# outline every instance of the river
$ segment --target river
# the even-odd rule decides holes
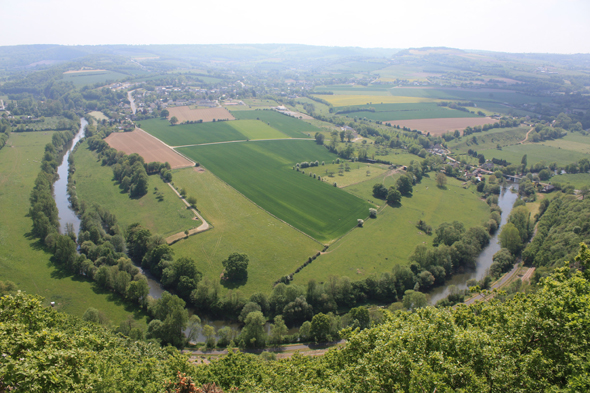
[[[438,287],[433,290],[429,293],[430,297],[430,304],[434,305],[438,301],[447,297],[450,293],[450,286],[455,286],[460,290],[467,289],[467,281],[471,279],[480,280],[486,276],[493,261],[493,255],[501,249],[498,238],[502,227],[507,221],[514,204],[518,197],[517,193],[512,191],[512,187],[516,188],[519,186],[514,184],[507,188],[502,189],[498,204],[502,210],[501,221],[500,226],[490,241],[489,245],[485,247],[478,257],[476,263],[476,267],[474,271],[467,272],[460,274],[453,275],[451,279],[447,280],[444,286]]]

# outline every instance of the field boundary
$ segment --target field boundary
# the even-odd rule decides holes
[[[161,143],[175,153],[192,163],[191,166],[187,166],[185,167],[190,167],[195,165],[195,162],[191,159],[176,150],[172,147],[168,145],[161,140],[154,136],[150,134],[144,130],[140,128],[136,128],[136,130],[138,130],[148,135]],[[175,168],[178,169],[182,169],[180,168]]]

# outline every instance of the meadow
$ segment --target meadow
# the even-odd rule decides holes
[[[310,257],[322,249],[321,245],[290,226],[272,216],[208,171],[198,172],[191,168],[173,171],[175,185],[186,190],[189,195],[194,195],[198,200],[197,206],[207,221],[214,227],[210,230],[179,241],[172,246],[176,257],[188,257],[194,259],[203,277],[219,283],[219,276],[223,269],[222,262],[232,252],[246,253],[249,257],[248,278],[246,284],[238,288],[243,295],[248,296],[256,292],[269,293],[275,281],[292,272]]]
[[[320,98],[330,103],[335,107],[346,106],[371,104],[404,104],[415,103],[436,102],[441,100],[429,98],[407,96],[393,96],[388,94],[380,95],[338,95],[317,95],[316,98]]]
[[[284,140],[198,146],[179,148],[180,152],[191,158],[200,162],[209,170],[264,209],[321,242],[328,242],[342,235],[355,226],[358,218],[367,218],[369,204],[331,185],[310,177],[308,172],[304,174],[291,169],[298,162],[319,160],[329,162],[337,157],[312,141]]]
[[[546,145],[546,142],[539,143],[530,143],[520,144],[504,147],[500,150],[495,149],[481,150],[476,150],[488,159],[494,158],[503,159],[513,164],[520,165],[523,155],[527,154],[527,161],[529,166],[536,163],[545,162],[547,165],[554,162],[561,166],[576,162],[583,158],[588,158],[588,154],[585,154],[578,151],[562,149]]]
[[[304,170],[320,176],[328,183],[332,183],[336,182],[340,188],[374,178],[387,171],[388,171],[388,166],[383,164],[372,164],[357,162],[344,162],[340,164],[325,163],[327,164],[316,167],[311,167]],[[339,170],[341,165],[344,167],[343,171],[340,175]],[[347,164],[351,170],[348,171],[344,170]],[[333,176],[329,175],[332,172]]]
[[[256,140],[257,139],[281,139],[288,138],[288,136],[274,128],[261,121],[257,120],[237,120],[231,122],[230,125],[248,139]]]
[[[91,282],[57,269],[51,261],[51,254],[45,250],[41,243],[29,235],[32,228],[32,222],[28,215],[29,206],[28,199],[40,168],[40,160],[44,152],[45,145],[51,141],[52,132],[11,134],[7,146],[0,151],[0,218],[0,281],[9,280],[15,282],[20,290],[33,294],[37,294],[44,297],[44,303],[47,307],[51,301],[56,302],[56,309],[76,316],[81,317],[89,306],[100,310],[111,320],[116,323],[126,319],[128,314],[132,314],[144,324],[145,318],[135,309],[129,307],[119,298],[99,288]]]
[[[478,151],[492,149],[496,149],[498,144],[499,146],[504,147],[517,144],[525,138],[527,132],[531,129],[528,127],[517,127],[513,128],[495,128],[487,131],[466,136],[459,139],[455,139],[447,143],[449,148],[454,153],[466,153],[470,149]],[[476,137],[476,142],[472,139]]]
[[[318,128],[306,122],[277,112],[273,110],[259,110],[257,111],[237,111],[232,113],[238,120],[247,119],[254,120],[258,119],[266,123],[270,126],[293,138],[307,138],[309,133],[313,135],[315,132],[320,131]]]
[[[183,124],[172,126],[168,121],[160,119],[145,120],[140,122],[141,128],[158,139],[171,146],[177,146],[228,141],[243,140],[247,139],[244,135],[231,126],[230,122],[216,122],[196,124]]]
[[[478,117],[477,115],[467,112],[457,110],[446,107],[439,106],[435,103],[419,103],[415,104],[380,104],[355,106],[354,109],[359,109],[359,111],[342,114],[344,116],[352,118],[356,117],[361,118],[366,118],[372,120],[384,121],[399,120],[422,119],[447,118]],[[363,111],[361,110],[369,107],[375,109],[375,112]]]
[[[108,210],[116,216],[120,226],[124,228],[133,223],[138,222],[154,233],[160,234],[165,237],[200,225],[200,221],[193,220],[194,215],[182,202],[170,188],[156,175],[149,176],[148,193],[140,198],[131,200],[128,193],[123,193],[113,178],[112,167],[102,166],[94,152],[88,150],[87,145],[84,141],[78,147],[74,155],[76,188],[78,198],[92,203],[97,203]]]
[[[115,81],[127,78],[129,75],[117,72],[111,71],[91,71],[87,72],[73,73],[67,74],[63,74],[63,81],[66,82],[70,81],[74,83],[75,87],[79,87],[87,85],[91,85],[97,83],[103,83],[109,81]]]
[[[590,173],[578,173],[576,174],[567,174],[554,176],[550,179],[550,183],[555,184],[559,184],[563,186],[571,185],[575,187],[575,189],[580,189],[585,186],[590,187]]]
[[[418,244],[431,245],[433,237],[425,235],[415,226],[418,220],[423,220],[435,228],[442,223],[457,220],[464,223],[467,228],[482,224],[489,216],[489,208],[472,189],[463,189],[460,182],[448,177],[447,189],[437,188],[435,181],[429,178],[424,178],[421,183],[415,186],[413,196],[409,198],[402,198],[402,206],[394,208],[387,206],[379,212],[377,218],[366,220],[363,228],[357,228],[334,244],[322,255],[311,264],[295,275],[294,283],[302,285],[313,279],[326,282],[330,275],[348,276],[352,280],[361,280],[374,273],[390,271],[395,264],[408,264],[408,259]],[[356,194],[367,199],[373,199],[371,190],[376,181],[372,179],[358,185],[348,187],[343,190],[354,189]],[[385,184],[388,186],[394,183],[396,176],[387,178]]]
[[[578,133],[574,133],[570,132],[565,136],[563,138],[554,140],[548,141],[543,142],[545,145],[560,149],[564,149],[586,154],[590,153],[590,136]]]

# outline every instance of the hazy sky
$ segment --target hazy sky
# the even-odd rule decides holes
[[[514,52],[571,53],[590,53],[590,0],[430,0],[342,1],[302,0],[293,1],[239,0],[165,0],[161,1],[149,0],[0,0],[0,45],[35,44],[205,44],[228,43],[294,43],[320,45],[400,48],[434,46]]]

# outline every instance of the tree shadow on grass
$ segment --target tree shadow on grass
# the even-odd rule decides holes
[[[236,289],[240,287],[245,285],[247,283],[248,277],[247,272],[245,276],[245,277],[241,279],[237,280],[226,280],[222,278],[220,279],[220,283],[224,288],[229,289]]]

